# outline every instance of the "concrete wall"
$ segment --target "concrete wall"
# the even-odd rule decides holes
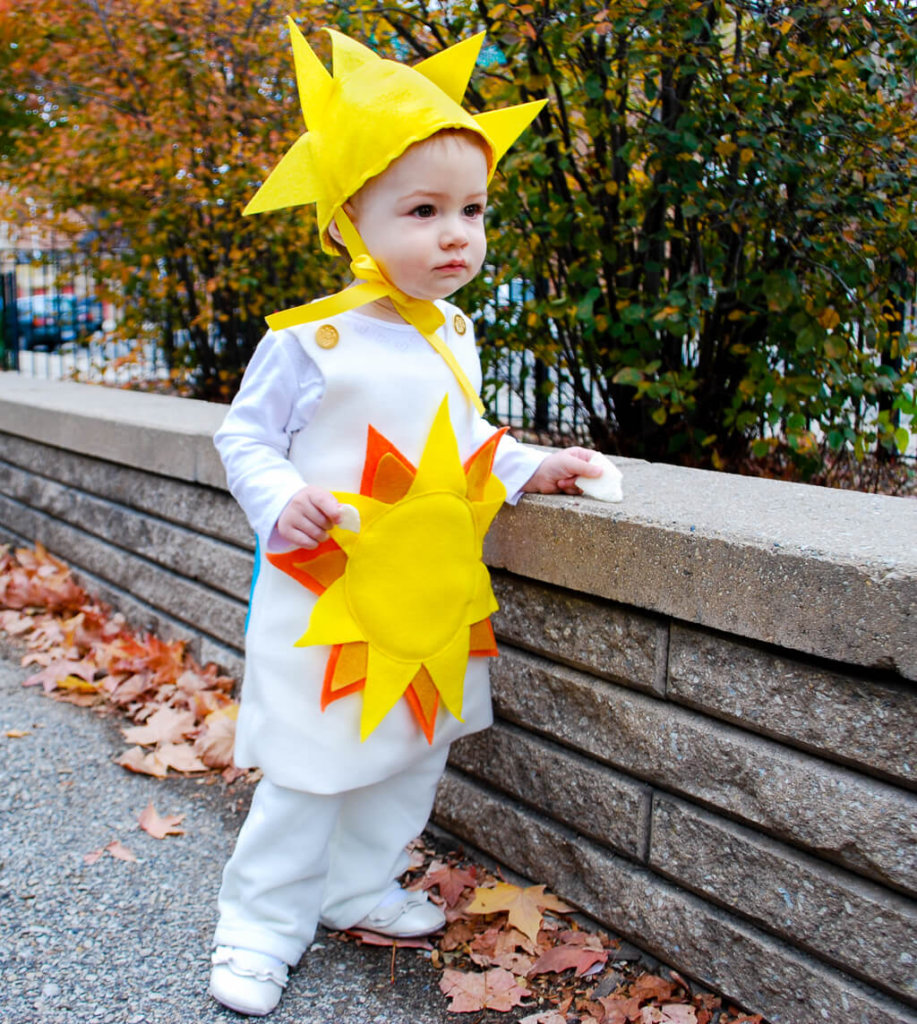
[[[502,610],[494,617],[503,653],[492,669],[497,726],[456,746],[435,807],[437,823],[535,881],[543,882],[634,943],[775,1022],[851,1024],[917,1021],[917,799],[914,794],[917,771],[917,502],[622,461],[626,501],[608,507],[580,498],[529,497],[499,516],[486,545]],[[222,473],[209,439],[223,411],[206,403],[19,378],[0,374],[0,538],[44,542],[136,623],[192,639],[199,655],[238,672],[252,549],[249,528],[222,486]]]

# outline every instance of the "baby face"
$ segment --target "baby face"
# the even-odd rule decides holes
[[[368,182],[346,206],[370,254],[399,289],[410,296],[430,301],[447,297],[476,276],[487,252],[483,218],[487,195],[487,162],[482,148],[463,134],[445,132],[412,146],[383,172]]]

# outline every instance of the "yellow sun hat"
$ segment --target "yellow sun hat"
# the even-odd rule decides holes
[[[290,17],[289,23],[300,101],[307,130],[287,152],[243,211],[252,214],[315,202],[323,250],[336,253],[327,230],[339,209],[369,180],[382,172],[412,145],[446,129],[466,129],[480,136],[488,150],[488,182],[503,155],[547,102],[540,100],[478,114],[470,114],[460,106],[483,42],[483,33],[453,45],[413,67],[377,56],[372,50],[332,29],[326,29],[332,40],[333,76],[329,74]]]

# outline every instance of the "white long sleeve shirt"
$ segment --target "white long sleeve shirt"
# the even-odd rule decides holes
[[[214,439],[226,471],[228,486],[266,550],[286,546],[276,533],[276,522],[289,500],[307,483],[287,458],[294,435],[307,428],[324,395],[324,381],[319,368],[289,331],[275,333],[269,332],[260,343],[246,371],[239,391]],[[493,471],[505,486],[510,504],[517,503],[524,487],[545,456],[505,435],[498,447]],[[420,339],[412,325],[391,323],[354,311],[343,315],[355,319],[357,330],[380,332],[390,344],[406,350]],[[484,443],[495,429],[479,416],[475,425],[474,446]]]

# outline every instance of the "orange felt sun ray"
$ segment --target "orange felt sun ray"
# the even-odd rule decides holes
[[[405,698],[428,742],[432,745],[435,728],[435,722],[439,704],[439,695],[431,678],[425,667],[421,666],[405,693]]]
[[[467,497],[469,501],[479,501],[483,498],[487,481],[491,473],[498,443],[509,428],[504,427],[497,431],[486,441],[465,461],[464,466],[467,479]]]
[[[489,618],[473,624],[470,628],[470,656],[481,657],[497,657],[499,653],[497,647],[492,625]]]
[[[384,501],[375,491],[380,465],[386,456],[390,456],[406,469],[412,480],[417,468],[386,438],[371,425],[368,426],[367,436],[366,455],[359,493],[369,496],[376,497]],[[388,465],[383,477],[388,479]]]
[[[359,642],[334,645],[329,656],[323,683],[320,709],[324,711],[331,702],[363,689],[365,684],[366,666],[368,645]],[[359,667],[362,660],[362,675],[359,674]]]
[[[371,493],[374,498],[388,504],[394,504],[407,494],[416,475],[416,470],[406,465],[391,452],[387,452],[380,460],[372,485]]]
[[[286,573],[317,596],[321,596],[335,580],[342,576],[346,566],[346,554],[335,541],[330,538],[313,549],[298,548],[282,553],[266,553],[267,560],[277,568]]]

